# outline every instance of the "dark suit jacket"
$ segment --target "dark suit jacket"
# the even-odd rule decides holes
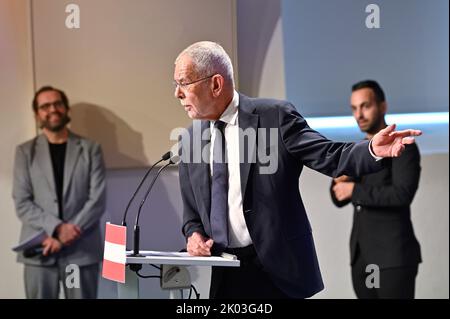
[[[385,159],[385,168],[377,173],[369,174],[355,180],[355,185],[351,200],[339,201],[335,198],[333,191],[331,191],[332,200],[339,208],[351,202],[355,206],[352,231],[350,240],[351,264],[354,264],[358,245],[365,261],[369,264],[376,264],[381,268],[397,267],[401,266],[416,265],[421,262],[420,246],[414,234],[410,216],[410,205],[418,187],[421,168],[420,163],[420,154],[416,144],[406,145],[405,151],[399,158]]]
[[[381,169],[382,165],[372,158],[368,150],[368,142],[354,143],[338,143],[330,141],[309,127],[304,119],[289,102],[265,99],[253,99],[240,94],[239,109],[239,128],[252,130],[275,128],[276,136],[263,146],[260,138],[264,132],[260,130],[254,135],[248,138],[243,149],[255,155],[256,162],[246,161],[240,164],[241,185],[244,217],[257,254],[264,268],[271,276],[275,284],[287,294],[297,298],[309,297],[323,289],[323,285],[315,250],[310,226],[299,191],[299,177],[304,165],[330,176],[349,175],[359,175]],[[179,176],[184,208],[184,222],[182,230],[187,238],[195,231],[211,238],[211,230],[209,218],[211,205],[210,192],[210,171],[208,162],[192,163],[193,157],[197,155],[192,151],[196,142],[203,147],[210,143],[206,140],[198,141],[192,134],[196,130],[209,131],[209,121],[194,121],[193,126],[181,139],[182,161],[179,166]],[[277,157],[277,170],[272,174],[261,174],[260,169],[265,166],[257,149],[258,145],[265,151],[272,151]]]

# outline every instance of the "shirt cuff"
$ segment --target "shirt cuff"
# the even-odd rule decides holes
[[[377,161],[379,161],[383,159],[383,157],[377,156],[373,153],[372,148],[372,138],[369,142],[368,146],[369,148],[369,152],[373,158]]]

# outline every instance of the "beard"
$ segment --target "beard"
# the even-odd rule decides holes
[[[371,123],[369,123],[367,127],[364,128],[360,127],[361,131],[362,131],[368,134],[374,135],[379,132],[378,131],[382,129],[384,125],[384,118],[382,117],[378,117],[376,120]]]
[[[58,113],[60,116],[60,120],[55,123],[51,123],[49,119],[49,117],[53,114],[49,114],[45,119],[40,121],[40,128],[42,129],[44,128],[52,132],[58,132],[64,129],[65,127],[70,121],[71,120],[67,113],[62,114]]]

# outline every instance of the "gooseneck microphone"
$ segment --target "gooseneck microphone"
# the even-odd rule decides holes
[[[140,238],[140,234],[139,219],[142,207],[147,199],[150,192],[158,177],[163,170],[167,167],[171,165],[176,164],[180,161],[180,157],[177,155],[173,155],[170,159],[169,163],[166,164],[160,168],[150,184],[146,192],[144,197],[141,202],[139,206],[138,212],[136,216],[134,229],[133,246],[133,254],[130,256],[137,257],[142,256],[139,254]]]
[[[141,187],[143,183],[146,179],[153,168],[158,164],[171,158],[173,154],[169,151],[162,156],[160,160],[153,164],[147,171],[141,180],[139,184],[131,198],[128,203],[125,210],[122,221],[122,226],[127,226],[126,223],[126,219],[129,208],[132,202],[136,196]]]

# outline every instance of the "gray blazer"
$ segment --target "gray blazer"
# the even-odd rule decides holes
[[[71,245],[63,248],[59,253],[46,257],[38,256],[30,258],[25,258],[22,253],[18,254],[17,260],[26,264],[35,265],[51,265],[55,263],[58,256],[59,263],[75,264],[82,266],[99,262],[102,257],[102,241],[100,232],[99,221],[105,209],[105,170],[101,147],[96,143],[69,132],[65,157],[62,206],[64,221],[78,225],[82,231],[82,236]],[[57,225],[63,222],[58,216],[58,206],[51,160],[48,142],[44,135],[40,135],[35,138],[20,145],[16,149],[14,168],[13,195],[17,215],[22,223],[20,242],[42,230],[43,230],[51,237]]]

